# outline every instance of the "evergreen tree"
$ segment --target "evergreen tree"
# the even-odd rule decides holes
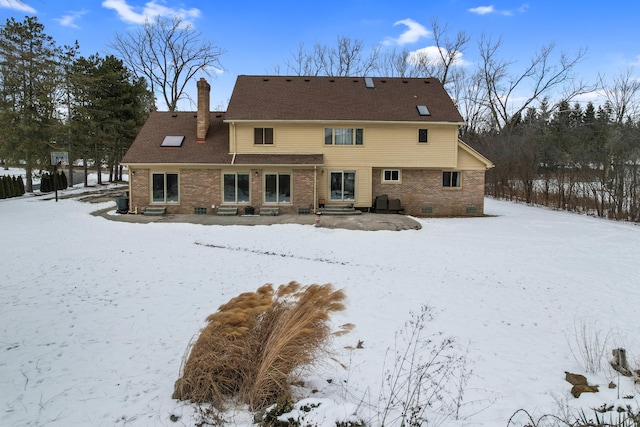
[[[4,199],[7,197],[6,194],[4,186],[5,176],[0,176],[0,199]]]
[[[56,99],[59,74],[57,59],[60,51],[51,37],[45,34],[43,25],[39,23],[35,17],[26,17],[23,22],[18,22],[13,18],[9,18],[4,26],[0,28],[0,77],[3,83],[0,89],[0,131],[5,142],[4,150],[10,153],[11,159],[24,161],[27,179],[27,191],[32,191],[32,171],[46,164],[50,150],[46,143],[55,139],[57,119]]]
[[[145,81],[135,78],[119,59],[112,56],[102,58],[97,55],[93,55],[87,58],[79,57],[74,66],[74,96],[76,103],[72,112],[72,125],[74,141],[83,148],[84,158],[94,158],[99,185],[101,182],[101,166],[105,161],[109,164],[112,176],[124,154],[132,142],[140,128],[154,107],[152,94],[147,90]],[[115,180],[121,177],[116,173]]]
[[[11,179],[11,185],[12,193],[12,197],[16,197],[20,195],[19,192],[19,188],[17,179],[14,175]]]
[[[24,195],[25,193],[25,189],[24,182],[21,175],[20,177],[19,175],[18,179],[19,189],[19,195]]]

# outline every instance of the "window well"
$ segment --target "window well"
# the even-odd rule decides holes
[[[424,105],[417,105],[417,108],[420,116],[430,116],[430,113],[428,108]]]
[[[161,147],[179,147],[181,146],[183,142],[185,137],[183,136],[165,136],[165,137],[161,145]]]

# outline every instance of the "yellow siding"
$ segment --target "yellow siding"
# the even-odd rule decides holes
[[[231,141],[231,150],[240,153],[258,153],[287,154],[323,153],[326,167],[337,167],[344,166],[389,167],[452,168],[457,166],[457,144],[458,128],[456,124],[446,125],[334,123],[300,124],[286,123],[240,123],[235,125],[235,141]],[[362,146],[354,145],[338,146],[324,144],[324,127],[348,127],[364,129],[364,142]],[[254,127],[274,127],[274,145],[255,145],[253,140],[254,136]],[[428,128],[428,143],[418,143],[418,128]]]
[[[487,168],[486,164],[476,157],[475,157],[467,151],[460,147],[458,149],[458,169],[463,170],[486,170]]]

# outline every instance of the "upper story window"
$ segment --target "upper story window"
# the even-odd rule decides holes
[[[448,171],[443,171],[442,178],[443,176],[443,187],[460,187],[460,183],[461,179],[460,172]]]
[[[363,145],[363,128],[325,128],[325,145]]]
[[[428,141],[428,129],[424,128],[425,129],[418,129],[418,142],[423,143],[427,143]]]
[[[266,144],[273,145],[273,128],[254,128],[254,144]]]

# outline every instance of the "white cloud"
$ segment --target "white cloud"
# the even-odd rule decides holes
[[[67,14],[55,19],[61,25],[67,27],[76,28],[80,28],[76,23],[81,17],[87,13],[87,11],[72,11]]]
[[[425,38],[430,36],[431,34],[424,26],[415,21],[411,19],[406,19],[395,22],[393,25],[405,25],[408,29],[397,38],[387,38],[383,44],[396,44],[401,45],[413,43],[417,42],[421,38]]]
[[[475,13],[479,15],[483,15],[493,13],[494,11],[494,6],[492,5],[490,6],[480,6],[475,8],[471,8],[467,10],[470,12]]]
[[[507,16],[511,16],[517,13],[524,13],[528,8],[528,4],[525,3],[516,9],[512,10],[501,10],[495,9],[494,5],[485,6],[481,6],[473,8],[468,9],[469,12],[474,13],[479,15],[496,14]]]
[[[439,53],[438,47],[434,46],[427,46],[427,47],[410,52],[407,58],[407,62],[413,65],[423,64],[426,65],[437,66],[442,65],[442,56],[446,58],[449,54],[447,50],[443,48],[439,48],[442,55]],[[455,52],[453,64],[455,66],[467,66],[471,63],[463,59],[463,52]]]
[[[108,9],[115,10],[120,19],[126,22],[136,24],[143,24],[153,18],[158,16],[167,17],[179,16],[183,20],[185,24],[189,24],[191,20],[200,17],[200,10],[195,8],[188,9],[178,8],[178,9],[165,6],[163,0],[152,0],[146,3],[142,8],[138,7],[134,7],[127,4],[127,0],[104,0],[102,6]]]
[[[34,8],[28,5],[20,0],[0,0],[0,8],[12,9],[34,14],[37,12]]]

